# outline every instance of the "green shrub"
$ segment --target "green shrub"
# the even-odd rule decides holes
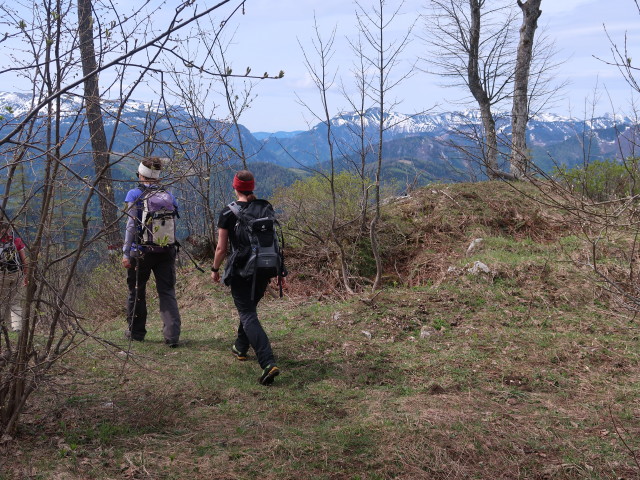
[[[594,201],[602,201],[640,194],[640,157],[629,157],[623,162],[612,160],[595,161],[585,166],[579,166],[569,169],[563,166],[554,170],[554,176],[558,178],[575,192],[585,196]]]
[[[291,186],[279,189],[274,196],[274,205],[283,210],[283,217],[286,228],[307,239],[310,237],[327,236],[331,229],[332,217],[332,193],[329,178],[320,174],[306,179],[296,181]],[[362,195],[362,179],[345,171],[334,176],[333,188],[336,200],[336,223],[340,230],[342,225],[349,224],[359,217],[360,211],[360,199]]]
[[[372,278],[376,275],[376,264],[371,247],[370,237],[364,235],[355,245],[355,249],[353,253],[353,261],[352,268],[359,276]]]
[[[344,253],[344,258],[350,277],[355,279],[375,275],[375,266],[368,237],[369,220],[362,222],[362,207],[363,185],[368,185],[369,180],[364,181],[358,176],[345,171],[334,176],[332,185],[328,176],[321,174],[294,182],[291,186],[279,189],[274,196],[273,202],[282,212],[281,219],[287,244],[299,257],[303,258],[308,269],[307,274],[314,276],[326,277],[327,270],[335,272],[341,269],[340,247]],[[335,195],[335,223],[333,216],[333,195]],[[373,207],[369,206],[369,216]],[[298,272],[303,267],[298,264]],[[332,234],[332,222],[335,227]]]

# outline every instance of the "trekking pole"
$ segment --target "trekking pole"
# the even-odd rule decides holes
[[[133,339],[132,336],[132,329],[134,320],[137,315],[137,307],[139,296],[139,267],[141,256],[138,256],[135,260],[135,266],[133,266],[134,270],[135,280],[134,295],[133,304],[128,306],[131,310],[127,312],[129,316],[127,320],[129,334],[128,337],[128,347],[130,350]],[[133,259],[130,255],[130,263]]]
[[[278,278],[279,290],[279,297],[282,298],[283,296],[283,287],[282,282],[287,273],[285,265],[285,253],[284,255],[285,244],[284,235],[280,229],[280,239],[282,247],[280,249],[281,262],[280,269],[280,274]]]
[[[188,251],[189,250],[184,249],[183,251],[186,253],[188,257],[194,265],[196,269],[203,273],[205,273],[204,269],[197,264],[197,263]],[[178,247],[178,252],[179,254],[180,250]]]

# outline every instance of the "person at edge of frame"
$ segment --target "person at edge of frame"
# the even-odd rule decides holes
[[[4,214],[0,213],[0,323],[8,323],[10,318],[11,331],[18,332],[22,330],[23,317],[22,305],[23,299],[22,288],[28,286],[28,266],[26,254],[26,247],[22,239],[14,234],[11,224],[7,219],[3,218]]]

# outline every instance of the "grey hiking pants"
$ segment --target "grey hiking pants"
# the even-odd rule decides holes
[[[258,303],[265,293],[269,280],[268,278],[256,278],[255,292],[253,301],[251,298],[252,286],[252,279],[244,279],[238,276],[232,276],[230,285],[232,296],[236,307],[238,311],[240,321],[238,329],[238,334],[235,344],[236,348],[241,352],[246,352],[251,346],[257,357],[260,367],[264,369],[267,366],[275,363],[273,354],[269,339],[260,322],[257,315],[257,307]]]
[[[163,333],[165,340],[171,343],[177,343],[181,329],[181,320],[175,293],[176,275],[175,267],[176,251],[175,247],[169,247],[166,252],[152,253],[145,253],[142,257],[131,257],[131,266],[127,273],[127,282],[129,291],[127,315],[127,319],[132,340],[143,340],[146,334],[147,307],[146,300],[146,286],[152,272],[154,273],[159,300],[160,314],[163,324]]]

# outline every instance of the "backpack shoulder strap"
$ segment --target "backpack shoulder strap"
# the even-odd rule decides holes
[[[144,200],[148,198],[157,193],[163,192],[167,192],[166,187],[159,185],[150,185],[148,186],[143,184],[139,184],[138,187],[142,192],[139,198],[140,201]]]
[[[145,200],[149,197],[150,193],[148,187],[143,184],[138,184],[137,188],[140,190],[140,194],[136,197],[134,201],[132,202],[134,206],[138,211],[138,216],[140,217],[143,209]]]
[[[149,193],[150,189],[145,185],[141,183],[139,183],[137,187],[140,191],[141,192],[139,196],[137,197],[136,202],[141,201],[146,197],[150,194]]]
[[[273,208],[269,201],[265,199],[256,199],[251,203],[256,202],[254,203],[259,204],[266,208],[270,208],[273,209]]]
[[[234,201],[227,205],[230,210],[236,217],[236,221],[234,229],[235,229],[236,233],[241,225],[245,229],[250,229],[246,218],[243,212],[245,208],[239,205]]]
[[[145,210],[145,208],[148,208],[148,201],[151,196],[157,190],[139,182],[138,187],[141,191],[141,193],[136,200],[134,204],[137,209],[136,216],[139,222],[138,226],[139,234],[141,235],[143,229],[143,225],[147,224],[148,218],[148,214]]]
[[[240,218],[241,208],[237,203],[236,201],[229,203],[227,206],[231,211],[233,213],[237,216],[236,217]]]

